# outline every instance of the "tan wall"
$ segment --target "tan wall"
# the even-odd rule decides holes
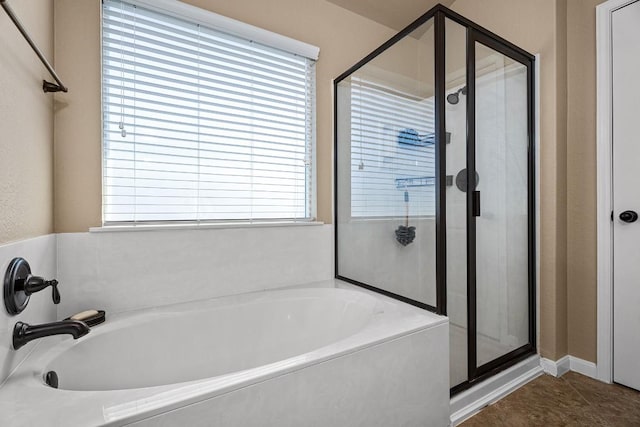
[[[56,203],[55,228],[57,232],[86,231],[88,227],[101,225],[101,163],[99,27],[99,0],[56,0],[55,7],[57,65],[65,76],[71,89],[69,93],[56,96],[60,104],[56,116],[56,164],[55,199]],[[317,64],[317,149],[318,175],[318,217],[321,221],[332,222],[332,111],[332,80],[393,35],[395,31],[323,0],[244,0],[240,1],[214,0],[190,0],[186,2],[320,47],[320,58]]]
[[[54,192],[55,208],[54,215],[56,232],[87,231],[89,227],[101,225],[102,198],[101,117],[100,81],[101,77],[100,26],[100,1],[72,0],[55,0],[55,50],[57,71],[63,76],[70,92],[56,94],[55,130],[54,134],[55,144]]]
[[[555,306],[555,325],[546,324],[548,331],[552,330],[556,337],[540,334],[541,355],[545,356],[548,353],[543,353],[543,348],[549,349],[550,342],[555,346],[554,358],[556,360],[568,353],[567,286],[567,186],[567,174],[567,58],[567,33],[566,29],[567,19],[567,0],[556,0],[555,30],[556,40],[556,82],[555,86],[556,104],[556,180],[555,184],[556,200],[555,218],[556,240],[556,256],[554,260],[541,256],[543,261],[555,263],[556,268],[554,300]],[[543,292],[548,289],[540,281],[541,306]],[[545,321],[541,314],[540,324],[542,331]],[[540,170],[541,182],[544,176],[544,170],[541,166]],[[541,276],[546,265],[541,264]],[[541,200],[545,199],[541,191]],[[541,221],[548,224],[543,217]],[[542,189],[549,189],[541,185]],[[545,294],[548,299],[550,294]],[[540,105],[541,111],[544,105]]]
[[[351,75],[361,77],[386,87],[391,88],[418,98],[425,98],[433,96],[435,83],[434,70],[434,31],[433,20],[429,20],[414,31],[394,44],[392,48],[388,49]]]
[[[1,92],[0,107],[0,243],[51,233],[53,225],[52,192],[53,98],[42,91],[42,79],[51,80],[46,70],[3,10],[0,10],[0,84]],[[53,58],[53,0],[24,0],[9,2],[13,9],[45,56],[52,62]]]
[[[596,257],[596,60],[595,7],[604,0],[568,0],[567,35],[568,105],[567,148],[567,272],[568,349],[570,355],[595,362],[597,353],[596,346],[596,306],[597,284]]]

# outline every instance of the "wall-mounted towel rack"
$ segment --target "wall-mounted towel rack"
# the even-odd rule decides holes
[[[57,83],[53,83],[43,80],[43,90],[45,93],[50,92],[67,92],[68,90],[66,86],[62,82],[53,68],[43,54],[30,37],[6,0],[0,0],[0,4],[28,43]]]

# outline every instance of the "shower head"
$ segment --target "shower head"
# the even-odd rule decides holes
[[[457,104],[459,101],[459,96],[457,91],[456,93],[452,93],[447,96],[447,98],[446,98],[449,103],[453,105]]]
[[[446,101],[453,105],[457,104],[459,101],[459,94],[466,95],[467,91],[466,86],[461,88],[457,91],[448,95],[446,99],[448,100]]]

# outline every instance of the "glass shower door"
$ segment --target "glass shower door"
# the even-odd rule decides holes
[[[469,197],[472,208],[471,216],[475,233],[475,332],[475,365],[478,375],[530,345],[533,337],[530,312],[532,304],[530,263],[533,258],[529,243],[533,236],[533,225],[529,199],[532,195],[529,161],[529,108],[530,90],[527,66],[513,58],[480,41],[475,40],[472,48],[475,56],[474,73],[475,136],[470,154],[475,167],[475,184],[469,176],[469,182],[475,189]]]

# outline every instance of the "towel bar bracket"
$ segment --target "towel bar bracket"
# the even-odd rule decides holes
[[[67,92],[67,89],[60,86],[60,85],[43,80],[43,84],[42,86],[43,90],[45,93],[54,92],[58,92],[62,91],[63,92]]]

